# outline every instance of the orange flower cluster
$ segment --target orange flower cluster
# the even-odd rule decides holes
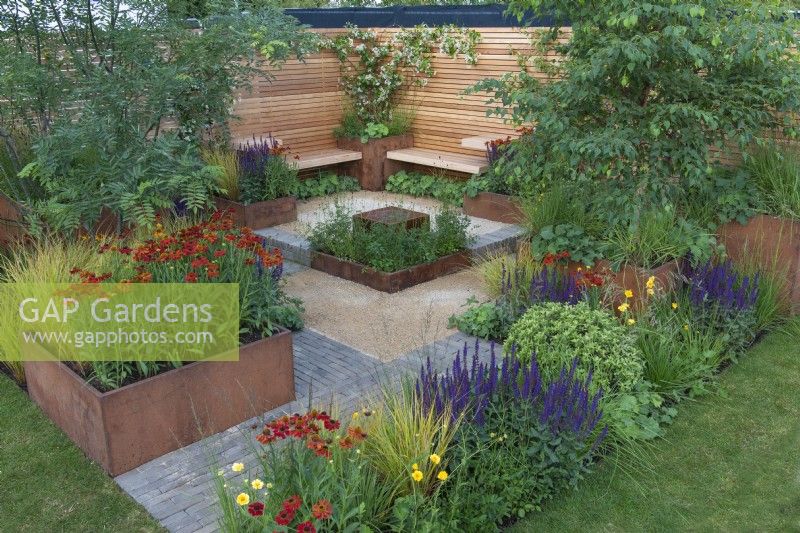
[[[560,260],[564,259],[568,259],[570,257],[570,253],[565,250],[555,254],[549,253],[544,256],[542,261],[543,265],[549,266]]]
[[[202,280],[210,282],[220,277],[221,264],[226,257],[241,251],[247,255],[243,261],[246,266],[258,265],[261,270],[281,264],[283,260],[279,249],[267,250],[258,236],[249,228],[235,229],[230,212],[215,212],[208,221],[183,229],[172,235],[165,234],[160,225],[152,238],[134,247],[105,243],[99,248],[99,253],[113,252],[129,257],[136,274],[129,279],[120,280],[127,283],[172,282],[180,279],[172,279],[178,272],[185,283],[194,283]],[[71,273],[78,274],[84,283],[98,283],[111,278],[111,274],[98,275],[75,268]]]
[[[594,271],[584,272],[580,272],[578,276],[577,283],[585,287],[600,287],[604,285],[605,280],[601,272]]]
[[[334,431],[340,428],[340,422],[332,418],[326,413],[313,410],[304,415],[294,414],[290,416],[285,415],[265,425],[262,431],[255,439],[265,445],[289,438],[306,439],[306,447],[318,456],[327,458],[331,456],[330,446],[333,441],[321,434],[322,428],[328,431]],[[348,428],[347,436],[339,440],[338,444],[343,449],[349,449],[366,438],[366,433],[358,426]]]
[[[100,274],[100,275],[78,268],[73,268],[70,272],[71,275],[77,275],[82,283],[101,283],[111,278],[113,274],[109,273]]]

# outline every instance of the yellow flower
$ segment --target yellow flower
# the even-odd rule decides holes
[[[271,490],[273,488],[273,484],[271,483],[267,483],[266,485],[266,489],[269,490]]]
[[[655,276],[650,276],[647,281],[646,283],[646,287],[649,289],[653,289],[655,285]]]
[[[420,482],[423,478],[423,473],[419,470],[414,470],[411,475],[412,479],[416,482]]]
[[[419,470],[418,464],[417,463],[413,463],[415,464],[412,464],[412,470]]]
[[[440,481],[444,481],[447,480],[448,476],[448,473],[445,471],[443,470],[438,473],[437,477]]]
[[[653,296],[654,294],[654,289],[650,288],[648,288],[647,291],[647,295],[649,296]]]
[[[251,483],[251,487],[256,490],[259,490],[264,487],[264,483],[259,479],[254,479]]]
[[[625,290],[624,294],[626,298],[632,298],[633,296],[633,291],[629,289],[627,290]]]
[[[436,454],[432,454],[429,458],[431,463],[435,464],[433,465],[438,465],[441,461],[441,460],[440,456]]]
[[[676,302],[674,302],[671,304],[673,309],[677,309],[678,307],[678,303]]]
[[[237,462],[232,464],[231,469],[234,472],[239,472],[243,471],[244,467],[244,464],[242,463]]]
[[[689,326],[688,324],[687,324],[684,325],[684,330],[687,330],[688,332]]]
[[[622,313],[625,313],[629,308],[629,304],[625,303],[619,305],[617,309]]]
[[[630,318],[630,319],[627,320],[628,325],[634,325],[636,323],[635,319]]]
[[[250,500],[250,498],[248,494],[244,493],[240,493],[236,498],[236,502],[241,506],[243,506],[249,504]]]
[[[352,418],[353,420],[357,419],[359,416],[359,414],[356,410],[354,413],[353,411]]]

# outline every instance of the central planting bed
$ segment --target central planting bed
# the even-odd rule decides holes
[[[453,210],[443,210],[436,214],[432,224],[429,215],[394,206],[390,206],[354,214],[338,203],[328,217],[313,227],[308,237],[313,248],[311,263],[312,268],[385,292],[393,293],[430,280],[462,270],[470,265],[468,246],[473,238],[468,234],[469,220]]]

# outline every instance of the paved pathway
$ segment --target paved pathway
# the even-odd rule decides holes
[[[304,412],[309,404],[328,410],[333,403],[341,413],[349,413],[370,403],[382,387],[400,384],[401,376],[416,373],[428,356],[436,369],[441,371],[450,366],[455,355],[465,344],[474,345],[475,339],[458,333],[385,363],[312,330],[304,330],[294,335],[294,352],[296,397],[295,401],[215,435],[163,456],[115,478],[119,486],[146,508],[164,527],[174,532],[217,531],[217,499],[212,480],[218,468],[239,461],[249,465],[257,464],[252,426],[260,427],[265,421],[287,413]],[[488,357],[489,347],[488,342],[481,347],[482,357]]]

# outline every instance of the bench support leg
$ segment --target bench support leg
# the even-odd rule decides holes
[[[378,139],[374,139],[364,144],[358,139],[337,139],[337,147],[348,150],[361,151],[362,157],[361,161],[356,161],[354,166],[355,170],[353,175],[358,179],[362,189],[374,191],[384,190],[386,180],[390,174],[386,174],[386,151],[413,147],[413,135],[407,134]]]

